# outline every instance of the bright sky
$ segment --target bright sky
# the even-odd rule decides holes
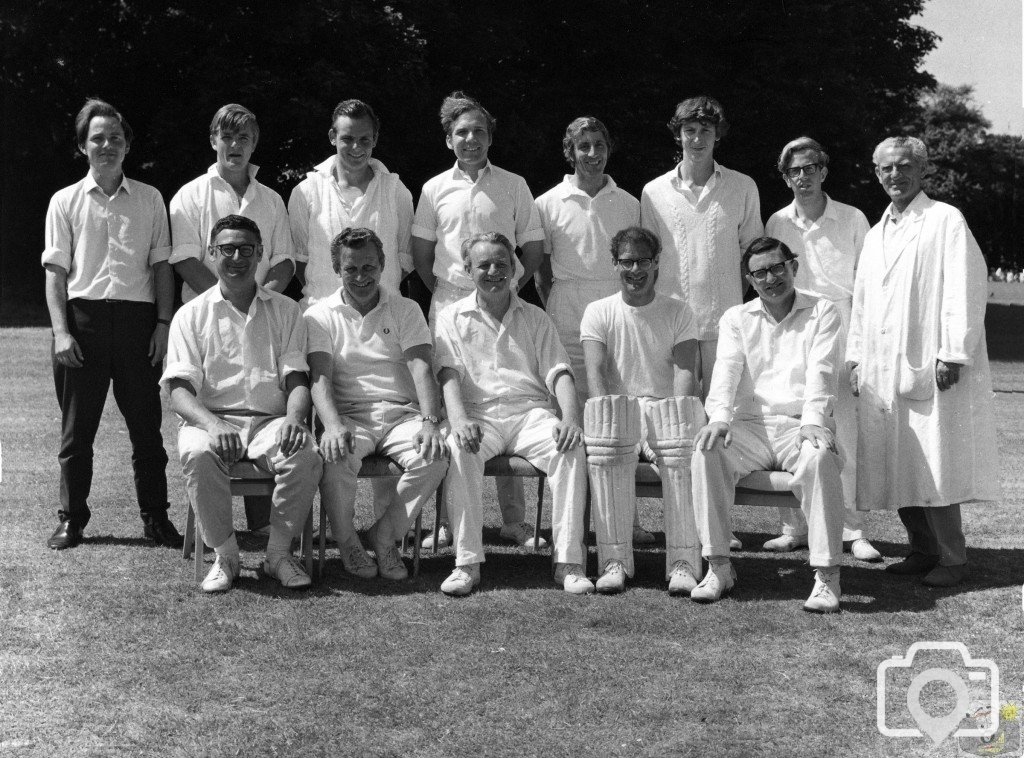
[[[1024,97],[1022,93],[1022,17],[1024,0],[927,0],[923,13],[913,18],[912,22],[937,33],[941,38],[935,50],[925,59],[923,67],[940,82],[951,85],[970,84],[975,87],[975,99],[992,124],[991,133],[1024,135]]]

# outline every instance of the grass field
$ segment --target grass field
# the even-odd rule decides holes
[[[747,547],[735,560],[740,582],[733,596],[711,607],[669,597],[663,587],[663,546],[639,552],[636,578],[622,596],[573,598],[550,581],[550,559],[497,544],[499,518],[492,491],[485,537],[489,544],[481,591],[464,600],[447,599],[436,590],[453,565],[452,553],[425,554],[420,577],[397,585],[350,579],[329,551],[325,581],[306,594],[288,592],[256,573],[262,545],[256,536],[243,538],[243,579],[235,591],[207,598],[193,584],[191,567],[177,552],[145,545],[135,510],[126,431],[111,398],[99,435],[87,541],[77,549],[54,554],[43,545],[56,523],[58,414],[49,372],[47,332],[39,328],[0,329],[0,378],[4,387],[0,433],[5,455],[0,496],[0,755],[5,756],[867,756],[954,755],[952,741],[933,751],[927,739],[881,737],[876,727],[876,666],[919,640],[955,640],[1000,666],[1002,699],[1021,701],[1024,667],[1022,595],[1021,506],[1024,501],[1024,367],[1015,348],[1024,333],[1020,308],[1002,304],[993,348],[1004,503],[964,508],[972,574],[961,588],[934,591],[848,558],[842,574],[844,612],[825,618],[799,610],[812,582],[805,552],[779,556],[758,549],[775,532],[774,510],[736,508],[737,531]],[[904,535],[895,514],[871,513],[869,534],[889,562],[904,554]],[[185,503],[174,447],[174,421],[168,411],[164,425],[173,520],[183,527]],[[641,501],[644,525],[660,531],[660,502]],[[368,492],[359,498],[364,528]]]

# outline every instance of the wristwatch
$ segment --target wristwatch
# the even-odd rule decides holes
[[[441,419],[437,416],[431,415],[424,415],[420,417],[422,422],[430,422],[436,425],[440,424]]]

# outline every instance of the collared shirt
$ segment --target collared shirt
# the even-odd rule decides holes
[[[42,265],[56,265],[68,272],[67,298],[116,299],[155,303],[155,288],[152,265],[167,260],[171,250],[167,216],[162,197],[155,187],[124,177],[112,197],[107,197],[90,172],[80,181],[57,192],[50,201],[45,223],[45,248],[42,254]]]
[[[852,299],[856,265],[864,239],[870,226],[864,214],[855,207],[835,201],[826,195],[826,205],[822,216],[816,221],[807,223],[798,216],[795,201],[772,215],[766,226],[766,234],[782,241],[798,256],[799,264],[795,279],[796,286],[835,302]]]
[[[618,281],[618,274],[612,263],[611,240],[618,231],[639,223],[640,213],[639,200],[617,186],[610,175],[604,187],[593,197],[575,186],[570,175],[566,175],[562,182],[537,198],[536,204],[545,234],[545,253],[549,254],[554,279],[558,281],[586,280],[591,281]]]
[[[382,287],[377,305],[364,316],[344,301],[341,289],[308,309],[305,314],[308,331],[308,353],[322,352],[331,356],[333,361],[332,383],[334,401],[340,413],[352,408],[380,402],[408,404],[418,402],[415,384],[407,364],[405,350],[421,345],[433,346],[431,336],[420,307],[413,301]]]
[[[433,274],[461,288],[473,288],[472,279],[465,273],[461,256],[461,245],[463,240],[477,233],[500,232],[517,248],[528,242],[543,242],[544,230],[527,183],[522,177],[488,163],[480,172],[475,182],[455,164],[453,168],[432,178],[423,186],[412,229],[412,236],[436,242]],[[524,270],[517,261],[514,279],[518,280]]]
[[[683,300],[691,307],[697,319],[699,340],[716,339],[719,319],[726,309],[742,301],[740,262],[742,252],[752,241],[763,234],[757,188],[750,177],[714,163],[714,177],[697,196],[681,179],[679,166],[648,183],[641,196],[641,225],[658,234],[662,244],[658,287],[660,291]]]
[[[829,301],[798,289],[792,309],[781,322],[776,322],[764,307],[760,298],[729,308],[721,319],[716,361],[706,407],[710,422],[759,419],[769,415],[784,415],[801,419],[802,423],[823,426],[832,414],[838,387],[836,367],[839,359],[840,316],[835,306]]]
[[[512,294],[509,309],[500,323],[478,306],[476,291],[443,309],[437,319],[434,367],[437,374],[446,367],[454,370],[460,377],[462,399],[468,407],[498,403],[507,404],[510,410],[537,407],[551,408],[550,395],[554,394],[554,381],[562,371],[571,372],[568,357],[559,340],[553,323],[545,312]]]
[[[587,305],[580,327],[580,341],[591,340],[605,345],[608,356],[607,366],[608,394],[623,394],[640,397],[665,398],[674,396],[675,365],[673,351],[676,345],[697,338],[694,316],[688,306],[681,301],[656,292],[652,303],[637,307],[625,303],[620,292]]]
[[[306,326],[297,303],[285,296],[259,286],[247,313],[241,313],[224,297],[218,284],[197,296],[178,311],[172,321],[169,337],[166,368],[159,382],[168,388],[171,379],[180,378],[191,383],[200,403],[209,410],[218,413],[252,413],[281,416],[287,411],[286,377],[291,372],[308,372],[306,357]]]
[[[924,211],[928,198],[924,191],[919,191],[907,206],[901,214],[892,203],[887,207],[880,221],[882,229],[883,245],[883,262],[885,266],[889,267],[899,254],[919,232],[917,224]]]
[[[215,163],[206,173],[187,183],[175,194],[170,203],[170,217],[173,247],[169,263],[175,264],[191,258],[199,260],[216,276],[216,263],[208,253],[211,229],[218,220],[230,214],[237,214],[253,220],[260,229],[264,253],[257,266],[257,284],[265,282],[269,269],[285,260],[294,258],[286,208],[279,194],[256,179],[257,166],[249,164],[249,185],[241,200],[227,181],[221,177]],[[183,283],[182,298],[186,303],[197,295],[188,284]]]
[[[364,227],[372,229],[381,240],[386,257],[380,284],[397,291],[401,282],[403,269],[410,271],[413,267],[409,250],[413,211],[412,196],[397,174],[392,172],[379,160],[371,158],[369,162],[373,175],[365,193],[343,192],[337,181],[337,158],[332,156],[314,167],[294,189],[289,199],[288,210],[296,261],[306,263],[304,293],[305,303],[312,303],[330,296],[338,289],[340,282],[331,262],[330,245],[335,236],[348,227]]]

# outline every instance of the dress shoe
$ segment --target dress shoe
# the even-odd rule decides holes
[[[625,589],[626,573],[623,563],[618,560],[609,560],[604,569],[596,584],[596,591],[602,594],[616,594],[621,592]]]
[[[276,559],[267,558],[263,564],[263,570],[269,576],[278,580],[284,589],[308,589],[312,583],[310,578],[297,558],[289,554],[283,557]]]
[[[171,521],[166,516],[162,518],[153,518],[146,521],[144,527],[144,534],[145,538],[153,540],[157,546],[163,546],[178,549],[182,549],[184,540],[183,537],[177,530]]]
[[[681,560],[674,563],[669,578],[668,593],[673,596],[682,595],[689,595],[698,584],[695,574],[691,565],[686,560]]]
[[[802,547],[806,547],[808,544],[806,535],[794,535],[784,534],[763,543],[763,549],[768,551],[781,553],[794,551]]]
[[[819,568],[815,570],[815,583],[811,593],[803,607],[805,611],[816,613],[834,613],[839,612],[841,592],[839,580],[839,567]]]
[[[865,538],[860,538],[853,541],[851,545],[851,552],[855,559],[866,562],[878,562],[882,560],[880,552]]]
[[[736,573],[729,560],[719,565],[713,564],[709,565],[708,571],[704,578],[690,593],[690,598],[696,602],[703,603],[711,603],[719,600],[733,589],[736,581]]]
[[[885,571],[892,574],[903,575],[926,574],[938,565],[938,556],[928,555],[918,552],[913,552],[901,561],[897,562],[886,567]]]
[[[938,565],[923,577],[922,582],[924,585],[932,587],[952,587],[958,585],[965,579],[967,572],[967,564],[949,566]]]
[[[64,521],[59,524],[57,528],[47,541],[47,547],[56,550],[60,550],[72,548],[79,544],[83,537],[83,529],[75,525],[69,521]]]

